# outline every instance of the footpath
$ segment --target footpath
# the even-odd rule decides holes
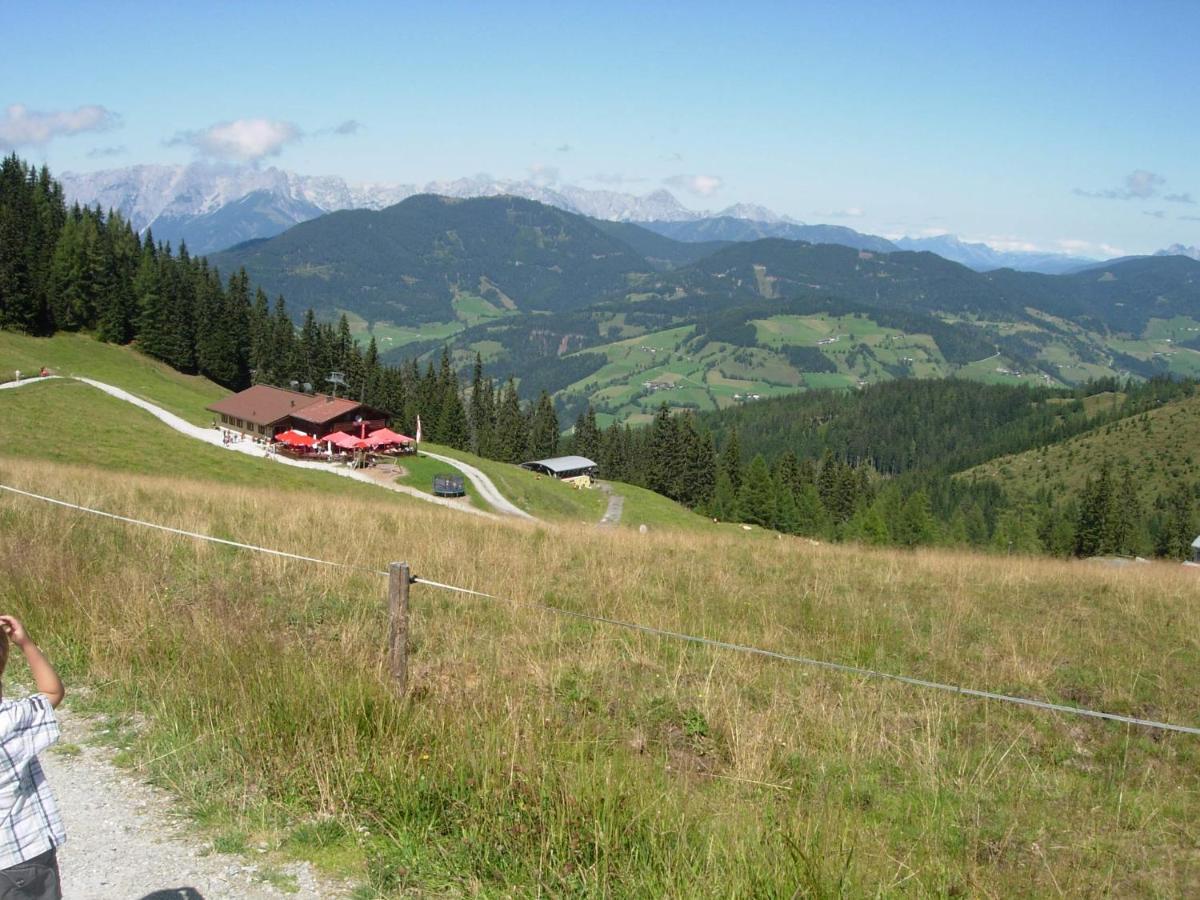
[[[70,900],[278,900],[285,897],[307,900],[349,897],[349,886],[320,878],[307,862],[269,862],[266,848],[251,848],[251,858],[215,852],[186,828],[186,820],[176,802],[164,793],[111,764],[111,751],[88,743],[91,723],[60,707],[58,711],[62,735],[59,743],[39,756],[64,820],[68,842],[58,851],[64,896]]]

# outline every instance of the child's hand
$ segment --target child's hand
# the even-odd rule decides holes
[[[0,615],[0,625],[11,641],[19,647],[24,645],[29,639],[21,622],[13,616],[9,615]]]

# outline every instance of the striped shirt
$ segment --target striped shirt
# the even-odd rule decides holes
[[[65,832],[57,806],[36,755],[59,740],[59,728],[52,705],[46,695],[38,693],[24,699],[0,701],[0,869],[9,868],[59,846],[65,841]]]

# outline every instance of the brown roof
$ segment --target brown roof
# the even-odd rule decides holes
[[[302,393],[260,384],[229,396],[207,407],[211,411],[243,419],[257,425],[270,425],[322,399]]]
[[[292,412],[292,416],[299,420],[316,424],[321,424],[346,418],[364,406],[361,403],[347,399],[327,397],[313,398],[313,402],[304,407]]]
[[[318,425],[348,419],[355,415],[370,419],[386,417],[383,413],[353,400],[322,395],[315,396],[267,385],[255,385],[247,389],[227,397],[207,407],[211,411],[242,419],[256,425],[272,425],[290,417],[300,422]]]

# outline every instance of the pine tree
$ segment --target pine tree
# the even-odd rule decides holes
[[[762,455],[758,454],[753,459],[745,474],[738,498],[738,503],[742,520],[754,524],[770,527],[777,518],[775,487],[768,465]]]
[[[742,516],[737,495],[726,467],[721,467],[718,471],[713,498],[709,507],[709,513],[713,518],[723,522],[737,522],[742,520]]]
[[[574,453],[595,461],[599,461],[601,436],[596,421],[595,412],[590,402],[584,411],[579,416],[576,421],[573,436],[573,442]]]
[[[797,510],[797,520],[796,533],[813,537],[828,535],[831,527],[828,514],[823,505],[814,482],[802,482],[800,489],[795,492],[795,498]]]
[[[470,434],[470,447],[475,454],[482,455],[483,449],[487,443],[491,426],[491,411],[485,407],[485,396],[483,366],[481,354],[477,352],[474,365],[468,411]]]
[[[681,462],[677,425],[665,401],[659,407],[650,426],[647,454],[647,485],[651,490],[673,499],[678,499],[678,481],[680,476]]]
[[[550,458],[557,455],[560,430],[556,412],[548,392],[543,389],[533,410],[529,426],[529,452],[537,458]]]
[[[787,473],[777,470],[773,477],[776,502],[775,507],[775,518],[771,526],[776,530],[788,534],[797,534],[800,526],[800,514],[791,480]]]
[[[721,467],[727,475],[735,493],[741,490],[742,478],[742,469],[740,443],[737,429],[733,427],[723,450],[721,460]]]
[[[688,504],[694,509],[706,509],[710,505],[715,491],[718,469],[714,440],[711,432],[703,430],[693,444],[688,462],[687,477],[689,488],[689,497]]]
[[[911,547],[933,543],[935,535],[933,518],[928,497],[924,491],[918,490],[908,497],[901,508],[900,517],[894,532],[896,542],[904,546]]]
[[[527,438],[524,421],[514,380],[510,378],[506,384],[498,404],[496,420],[496,443],[497,459],[511,463],[520,463],[526,458]]]
[[[846,540],[850,540],[873,546],[882,546],[891,543],[892,537],[878,504],[861,505],[846,526],[844,536]]]
[[[452,376],[446,387],[446,393],[442,403],[436,431],[438,441],[456,449],[467,449],[470,441],[470,431],[466,412],[461,401],[457,378]]]

